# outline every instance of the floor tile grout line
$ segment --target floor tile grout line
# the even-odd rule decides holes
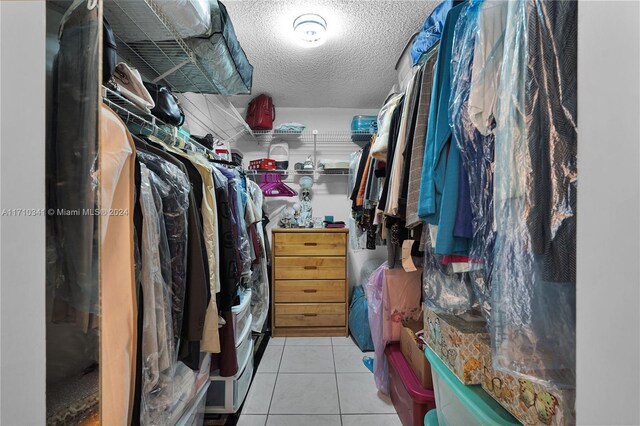
[[[333,341],[333,337],[330,337],[331,345],[331,351],[334,367],[335,380],[337,396],[339,412],[339,417],[340,425],[343,426],[342,416],[342,412],[340,398],[340,394],[338,382],[336,361],[335,360],[335,355]]]
[[[273,387],[268,409],[267,410],[267,420],[265,421],[265,425],[266,425],[273,401],[278,380],[278,379],[280,368],[284,354],[284,350],[285,346],[282,346],[282,350],[280,359],[278,363],[278,367],[276,372],[276,376]],[[285,344],[286,342],[286,336],[285,338]]]

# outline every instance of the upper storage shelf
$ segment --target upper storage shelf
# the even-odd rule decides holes
[[[272,142],[287,141],[293,142],[298,141],[303,143],[332,144],[343,145],[353,143],[359,144],[361,146],[370,141],[372,134],[367,131],[346,131],[324,130],[306,130],[302,132],[282,131],[274,131],[253,131],[253,134],[258,143],[264,144],[268,144]]]
[[[117,45],[118,55],[152,81],[164,83],[175,92],[191,92],[216,94],[221,92],[213,80],[208,77],[202,65],[198,60],[196,56],[154,0],[105,0],[103,4],[104,15],[109,22],[117,39]]]
[[[186,125],[195,134],[203,136],[209,132],[221,140],[232,142],[246,138],[253,140],[251,131],[243,118],[225,95],[231,88],[239,88],[240,73],[234,73],[221,62],[207,60],[197,55],[191,47],[195,38],[183,38],[170,17],[165,15],[157,0],[103,0],[103,12],[111,27],[116,38],[118,56],[125,62],[138,70],[146,81],[165,85],[178,96],[187,116]],[[222,53],[224,46],[233,45],[237,56],[239,47],[230,21],[225,19],[223,33],[215,37],[228,37],[222,40],[218,38],[216,42]],[[200,48],[204,48],[211,39],[198,39]],[[221,87],[212,76],[224,78],[225,87]],[[227,11],[219,4],[221,15]],[[213,22],[211,27],[215,29],[222,23],[218,22],[215,27]],[[246,61],[245,68],[251,66]],[[228,49],[226,59],[231,53]]]

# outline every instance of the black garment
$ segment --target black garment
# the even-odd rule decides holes
[[[370,143],[363,148],[359,163],[354,187],[351,194],[350,199],[352,202],[352,209],[357,209],[357,198],[362,179],[365,179],[364,172],[368,160],[369,154],[371,147]]]
[[[235,335],[233,325],[233,319],[231,310],[237,297],[237,291],[240,281],[240,276],[238,268],[238,249],[235,243],[234,228],[229,199],[229,194],[226,184],[213,172],[215,188],[218,230],[220,285],[220,291],[217,295],[219,314],[225,319],[226,323],[220,330],[220,337],[221,353],[212,355],[212,369],[220,368],[220,376],[229,377],[237,374],[237,355],[235,349]]]
[[[528,59],[526,111],[527,120],[526,131],[532,167],[531,182],[531,205],[527,219],[534,253],[543,255],[543,278],[548,281],[559,282],[576,282],[576,228],[577,180],[577,1],[546,2],[537,0],[530,0],[527,4]]]
[[[402,99],[392,114],[390,126],[390,132],[388,142],[385,175],[385,180],[382,193],[378,205],[378,209],[384,211],[386,206],[387,197],[389,189],[391,172],[394,159],[394,153],[399,133],[404,102],[404,99]]]
[[[92,210],[98,207],[97,183],[95,177],[97,168],[99,96],[97,90],[100,81],[99,68],[98,7],[88,10],[86,2],[80,2],[66,13],[61,26],[60,47],[56,61],[54,89],[55,131],[55,146],[48,152],[53,155],[49,163],[54,169],[48,174],[53,177],[51,191],[53,197],[48,204],[49,208],[82,212],[83,209]],[[58,275],[54,294],[56,304],[64,303],[78,312],[97,314],[99,301],[98,236],[98,221],[94,215],[82,214],[57,214],[53,220],[55,224],[54,238],[57,249]]]

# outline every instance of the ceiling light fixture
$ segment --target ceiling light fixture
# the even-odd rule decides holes
[[[293,24],[294,32],[301,41],[303,45],[310,47],[315,47],[323,44],[326,39],[326,32],[327,24],[324,18],[316,14],[305,14],[296,18]]]

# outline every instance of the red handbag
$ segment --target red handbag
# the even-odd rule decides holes
[[[275,119],[275,109],[271,97],[262,94],[253,99],[248,105],[246,121],[250,128],[254,130],[272,130],[273,126],[273,122]]]

